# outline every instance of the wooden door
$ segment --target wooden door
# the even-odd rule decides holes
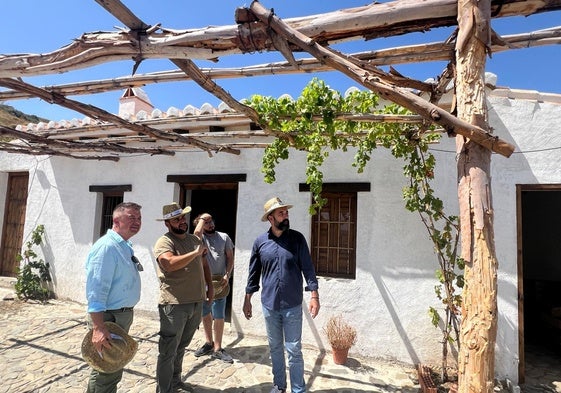
[[[4,214],[4,220],[0,253],[0,275],[5,276],[16,276],[18,264],[16,257],[21,251],[22,246],[28,191],[28,172],[24,173],[10,173],[8,179],[8,183]]]

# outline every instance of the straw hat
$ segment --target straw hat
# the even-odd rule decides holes
[[[105,322],[105,325],[111,334],[111,348],[104,348],[100,356],[92,342],[93,329],[90,329],[83,339],[81,350],[83,359],[93,368],[98,371],[104,373],[113,373],[122,369],[132,360],[138,348],[138,344],[122,327],[115,323],[111,322]]]
[[[173,202],[173,203],[163,206],[163,217],[160,219],[155,219],[158,221],[164,221],[183,216],[187,214],[191,211],[191,206],[186,206],[183,210],[177,202]]]
[[[285,207],[289,209],[293,207],[293,205],[285,204],[284,205],[280,198],[276,197],[274,197],[267,201],[264,205],[264,213],[261,219],[261,220],[265,222],[270,213],[279,208]]]

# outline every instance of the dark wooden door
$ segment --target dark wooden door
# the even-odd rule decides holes
[[[16,276],[17,268],[19,264],[16,258],[21,251],[22,246],[28,191],[28,173],[10,173],[8,179],[8,183],[4,214],[2,237],[0,252],[0,274],[3,276]]]

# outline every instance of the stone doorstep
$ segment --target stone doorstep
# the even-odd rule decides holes
[[[14,289],[15,284],[16,282],[16,278],[14,277],[0,276],[0,287],[10,289]]]
[[[0,276],[0,300],[15,300],[16,298],[15,288],[16,278],[12,277],[8,277]]]

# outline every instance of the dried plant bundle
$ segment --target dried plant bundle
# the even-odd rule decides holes
[[[333,349],[348,349],[356,343],[357,336],[357,332],[355,328],[343,320],[342,315],[330,317],[323,330],[327,337]]]

